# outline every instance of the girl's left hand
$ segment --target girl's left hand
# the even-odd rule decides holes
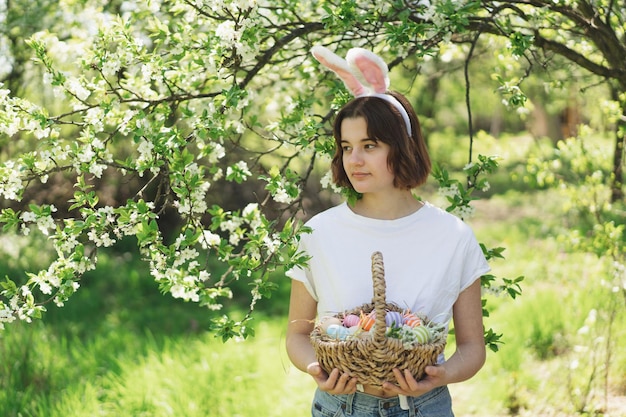
[[[441,366],[428,366],[424,369],[426,374],[424,378],[418,381],[415,379],[409,370],[400,371],[398,368],[394,369],[393,372],[398,384],[386,382],[383,385],[384,390],[392,392],[396,394],[401,395],[416,397],[424,394],[439,386],[442,386],[446,384],[445,379],[446,369]]]

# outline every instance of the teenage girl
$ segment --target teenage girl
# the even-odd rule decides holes
[[[398,93],[388,91],[387,67],[378,56],[361,49],[350,49],[346,62],[325,48],[315,47],[312,54],[323,64],[338,74],[356,97],[339,111],[334,123],[336,150],[331,166],[334,182],[339,186],[351,188],[361,196],[351,205],[346,202],[315,215],[306,223],[313,231],[302,236],[300,246],[311,258],[306,268],[294,268],[286,273],[292,280],[288,327],[286,341],[288,355],[297,368],[311,375],[318,385],[313,401],[312,416],[453,416],[448,384],[468,380],[482,367],[486,355],[483,334],[480,276],[489,271],[489,266],[471,229],[460,219],[414,196],[413,190],[425,182],[430,172],[431,164],[415,111],[405,97]],[[371,253],[379,251],[384,255],[387,301],[425,315],[431,320],[446,325],[453,319],[457,349],[448,359],[440,357],[438,363],[425,368],[426,377],[418,381],[407,371],[394,370],[395,379],[378,386],[363,385],[355,378],[336,369],[325,371],[319,365],[309,337],[316,320],[370,302],[372,298]]]

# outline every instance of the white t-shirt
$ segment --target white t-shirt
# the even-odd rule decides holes
[[[313,229],[311,233],[301,235],[300,248],[311,256],[307,269],[297,267],[287,271],[287,276],[304,284],[310,294],[318,303],[318,316],[334,315],[372,301],[373,289],[371,269],[371,256],[374,251],[382,252],[385,271],[386,293],[387,301],[423,314],[433,321],[447,325],[452,316],[452,307],[461,292],[490,269],[479,245],[470,227],[457,217],[428,203],[412,214],[395,220],[384,220],[368,218],[356,214],[344,203],[317,214],[305,224]]]

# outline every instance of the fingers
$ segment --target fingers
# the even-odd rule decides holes
[[[402,370],[396,368],[392,370],[396,380],[396,384],[388,381],[383,384],[383,388],[388,391],[401,395],[412,396],[419,396],[431,390],[437,386],[437,381],[444,372],[441,367],[433,366],[428,366],[425,370],[426,374],[424,378],[418,381],[414,377],[408,369]]]
[[[314,377],[319,375],[324,372],[318,362],[312,362],[314,363],[310,363],[307,367],[307,372]]]
[[[387,391],[400,395],[413,396],[419,396],[429,391],[438,386],[437,381],[441,379],[445,373],[445,368],[438,366],[427,366],[425,369],[425,377],[419,381],[415,379],[411,372],[407,369],[401,370],[397,368],[393,369],[393,373],[397,383],[387,382],[383,383],[383,388]],[[307,372],[314,378],[320,389],[332,394],[350,394],[356,392],[358,380],[347,373],[343,373],[337,368],[333,369],[330,374],[326,373],[317,362],[310,364],[307,368]]]
[[[348,394],[352,393],[356,391],[357,379],[353,377],[346,373],[342,373],[337,369],[333,369],[326,382],[323,387],[321,385],[320,387],[328,392],[332,394]]]
[[[442,377],[445,375],[445,371],[444,367],[440,366],[427,366],[425,369],[425,373],[430,377]]]
[[[401,371],[398,369],[393,369],[394,376],[395,376],[399,386],[403,391],[408,392],[416,391],[418,387],[417,385],[418,383],[413,376],[411,372],[407,369]]]
[[[392,392],[399,395],[413,395],[408,392],[410,391],[409,382],[406,375],[405,376],[406,371],[404,372],[396,368],[392,370],[397,383],[393,383],[388,381],[383,383],[383,389],[386,391]],[[409,377],[414,380],[412,376],[409,372],[408,375]]]
[[[313,376],[321,390],[325,391],[332,394],[348,394],[356,392],[357,378],[353,377],[346,373],[342,373],[336,368],[332,370],[330,374],[327,375],[318,364],[319,371],[315,369],[306,369]]]

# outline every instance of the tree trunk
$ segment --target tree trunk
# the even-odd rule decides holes
[[[624,152],[624,147],[626,140],[626,100],[620,100],[620,92],[618,89],[611,87],[611,93],[613,100],[619,101],[621,106],[621,116],[618,120],[615,127],[615,145],[613,159],[613,176],[611,186],[611,202],[614,203],[620,202],[624,200],[623,180]]]

